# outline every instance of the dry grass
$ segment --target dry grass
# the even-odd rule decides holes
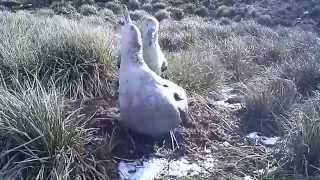
[[[205,147],[209,141],[228,141],[232,140],[233,136],[237,136],[238,125],[237,121],[232,121],[228,115],[218,111],[209,106],[207,100],[201,96],[194,93],[190,96],[189,105],[189,121],[185,128],[183,128],[181,133],[186,139],[185,144],[192,143],[189,145],[195,145],[199,148],[205,148]],[[194,147],[189,150],[196,148]]]
[[[281,155],[282,157],[282,165],[288,169],[290,174],[307,176],[311,176],[315,175],[319,173],[319,168],[320,164],[319,159],[320,155],[319,152],[320,144],[319,140],[320,132],[319,122],[320,118],[320,96],[319,92],[315,92],[314,96],[306,101],[302,104],[297,106],[289,113],[289,117],[283,120],[283,125],[286,132],[286,137],[282,145],[284,145],[289,149],[280,148],[283,150]]]
[[[319,90],[320,70],[319,71],[320,65],[319,59],[316,55],[318,54],[310,54],[311,57],[305,56],[305,54],[301,55],[303,56],[299,56],[293,60],[288,60],[283,64],[281,66],[277,71],[279,71],[280,76],[290,79],[292,79],[295,83],[297,87],[299,92],[303,95],[307,96],[312,94],[314,90]]]
[[[195,27],[191,24],[185,23],[181,23],[169,21],[163,21],[160,25],[160,37],[159,42],[161,47],[165,50],[171,52],[178,52],[182,50],[188,50],[188,49],[193,47],[197,42],[199,37],[194,30]]]
[[[275,77],[269,77],[267,78],[258,78],[249,82],[246,88],[245,97],[245,109],[241,117],[242,124],[245,126],[245,131],[256,131],[261,132],[265,134],[282,134],[283,132],[281,124],[279,121],[278,116],[284,116],[287,111],[296,103],[298,99],[298,95],[297,90],[295,85],[292,81]]]
[[[207,111],[205,101],[195,109],[191,108],[193,118],[199,120],[193,123],[194,128],[183,128],[182,135],[185,139],[183,147],[191,154],[201,158],[199,152],[203,152],[205,148],[210,149],[207,144],[212,144],[211,149],[217,149],[219,141],[230,140],[224,136],[228,131],[235,136],[240,135],[239,131],[258,131],[266,135],[287,135],[284,121],[296,103],[312,94],[313,90],[319,88],[319,40],[315,34],[292,29],[273,29],[261,26],[253,22],[235,23],[226,26],[213,23],[208,23],[195,19],[188,19],[179,23],[171,22],[163,22],[161,38],[161,44],[168,53],[169,65],[169,77],[189,90],[206,96],[207,92],[213,90],[219,90],[219,86],[235,82],[243,84],[245,88],[244,103],[245,108],[241,111],[240,122],[232,121],[232,130],[226,130],[230,123],[229,119],[220,118],[221,112],[211,109]],[[250,174],[245,165],[249,165],[252,171],[262,167],[270,160],[271,153],[258,148],[235,143],[231,148],[219,148],[211,154],[232,158],[219,159],[222,171],[215,169],[212,173],[219,177],[235,179],[225,174]],[[240,152],[252,153],[253,157],[259,157],[257,162],[253,158],[240,164],[229,171],[226,165],[246,156]],[[257,178],[257,173],[251,175]],[[240,124],[241,128],[236,127]],[[229,122],[224,124],[220,122]],[[227,154],[219,154],[225,152]]]
[[[191,50],[173,54],[168,58],[170,63],[167,75],[172,80],[180,85],[190,92],[195,92],[206,96],[210,91],[218,89],[224,82],[224,68],[215,55],[210,52],[205,51],[200,47],[195,47]]]
[[[218,163],[206,170],[208,174],[199,175],[195,179],[201,178],[206,179],[235,179],[243,177],[247,174],[258,179],[259,175],[255,174],[254,170],[266,168],[268,163],[271,159],[271,154],[266,151],[263,147],[246,145],[243,138],[239,136],[239,125],[235,117],[225,113],[220,112],[208,106],[208,102],[198,95],[194,94],[190,100],[190,122],[183,127],[178,129],[178,132],[182,135],[181,149],[190,159],[196,162],[206,160],[208,155]],[[229,145],[224,145],[223,142],[229,142]]]

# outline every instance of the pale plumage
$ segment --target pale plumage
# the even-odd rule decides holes
[[[119,79],[119,91],[120,113],[121,121],[124,126],[135,132],[155,137],[163,135],[167,133],[178,126],[187,113],[187,97],[183,88],[168,80],[163,79],[150,69],[143,60],[142,41],[139,29],[129,20],[122,28],[121,33],[121,45],[120,49],[121,53],[121,59]]]
[[[143,56],[144,60],[151,70],[153,70],[156,74],[161,75],[162,72],[167,69],[168,64],[166,59],[162,51],[158,42],[158,38],[159,24],[158,20],[152,17],[146,17],[143,22],[140,28],[143,44]]]

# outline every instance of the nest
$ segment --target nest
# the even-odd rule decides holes
[[[258,168],[263,168],[267,166],[270,156],[263,147],[247,145],[242,137],[239,135],[238,122],[237,118],[213,108],[209,104],[207,100],[196,94],[192,94],[189,100],[189,120],[175,130],[180,149],[172,149],[171,139],[165,138],[165,143],[148,143],[146,137],[133,136],[121,127],[119,123],[120,113],[118,108],[111,107],[112,102],[101,98],[97,98],[84,101],[72,102],[71,109],[80,108],[80,113],[88,118],[88,128],[93,128],[97,130],[95,131],[96,141],[88,149],[96,152],[100,158],[102,157],[113,163],[113,173],[116,172],[116,159],[133,159],[138,157],[137,152],[142,145],[145,150],[143,156],[150,154],[159,154],[168,159],[173,158],[177,158],[183,155],[193,162],[202,161],[206,159],[208,154],[218,162],[216,166],[209,169],[206,176],[227,178],[238,177],[243,177],[250,174],[253,178],[258,176],[253,173]],[[222,142],[228,142],[229,146],[224,146]]]

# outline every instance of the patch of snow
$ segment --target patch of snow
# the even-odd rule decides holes
[[[221,91],[222,94],[225,95],[232,95],[232,92],[234,89],[230,87],[224,87]]]
[[[318,44],[320,44],[320,38],[318,36],[316,39]]]
[[[269,137],[257,135],[259,134],[256,132],[252,132],[250,133],[245,137],[253,144],[256,145],[261,144],[267,146],[274,146],[280,139],[280,137]]]
[[[262,144],[270,146],[274,145],[278,142],[276,141],[279,141],[280,137],[268,137],[270,138],[263,136],[262,135],[261,140]]]
[[[208,103],[214,106],[227,109],[236,110],[241,109],[242,106],[240,102],[231,103],[227,101],[239,97],[239,95],[236,91],[235,93],[235,89],[228,87],[224,87],[221,91],[221,99],[217,100],[216,100],[213,98],[208,97]]]
[[[253,133],[249,133],[246,137],[249,141],[250,139],[250,143],[255,145],[259,145],[258,144],[260,137],[259,137],[257,132],[251,132]]]
[[[212,153],[211,149],[206,149],[203,151],[207,154],[211,154]]]
[[[217,160],[212,157],[212,154],[210,158],[210,156],[206,158],[206,159],[203,163],[203,167],[207,169],[213,168],[217,162]]]
[[[233,109],[241,108],[241,104],[240,103],[232,104],[225,102],[225,100],[220,100],[222,101],[209,101],[209,103],[215,106],[222,107],[226,108]]]
[[[155,179],[161,172],[165,167],[167,163],[168,162],[164,159],[160,158],[153,158],[151,159],[142,161],[142,165],[139,165],[139,160],[134,162],[127,162],[121,161],[118,166],[118,170],[120,175],[120,179],[123,180],[148,180]]]
[[[119,162],[118,166],[118,170],[121,180],[151,180],[157,178],[160,174],[164,173],[167,175],[177,177],[194,176],[196,175],[208,173],[207,170],[213,167],[217,162],[211,155],[207,155],[204,161],[192,162],[183,157],[179,159],[170,161],[169,162],[163,158],[151,158],[147,160],[139,160],[132,162],[127,162],[123,161]]]
[[[277,167],[273,167],[265,169],[260,169],[253,172],[259,175],[263,175],[272,173],[276,171],[277,169]]]
[[[228,147],[232,145],[228,142],[226,141],[222,143],[224,144],[223,145],[226,147]]]
[[[202,168],[198,165],[194,163],[190,163],[189,161],[184,158],[181,158],[181,159],[170,162],[169,165],[168,175],[173,176],[181,177],[186,176],[194,176],[202,172]]]
[[[257,132],[253,132],[249,133],[246,137],[254,139],[259,137]]]
[[[246,176],[242,179],[245,180],[253,180],[253,178],[249,176]]]

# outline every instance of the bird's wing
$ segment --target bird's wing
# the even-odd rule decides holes
[[[183,88],[168,80],[160,78],[159,83],[160,81],[159,85],[161,85],[164,93],[172,102],[180,112],[180,115],[181,119],[183,119],[181,112],[183,112],[187,113],[188,109],[188,102],[187,95],[184,89]]]
[[[159,95],[166,96],[171,101],[175,101],[171,103],[173,103],[179,106],[183,106],[183,107],[187,105],[187,96],[185,90],[181,87],[174,83],[169,80],[164,79],[159,76],[154,72],[148,68],[146,68],[144,72],[145,72],[145,76],[142,78],[144,82],[142,83],[146,89],[149,87],[154,89],[158,89],[157,93],[159,93]]]
[[[142,74],[135,84],[136,86],[132,87],[128,93],[132,100],[129,103],[127,107],[123,107],[126,112],[123,117],[128,125],[130,127],[141,133],[145,133],[153,136],[159,135],[168,132],[172,129],[176,127],[180,124],[182,119],[179,111],[173,96],[170,96],[168,91],[161,86],[158,76],[154,76],[148,73],[144,73],[146,74]],[[126,98],[124,101],[128,101]]]

